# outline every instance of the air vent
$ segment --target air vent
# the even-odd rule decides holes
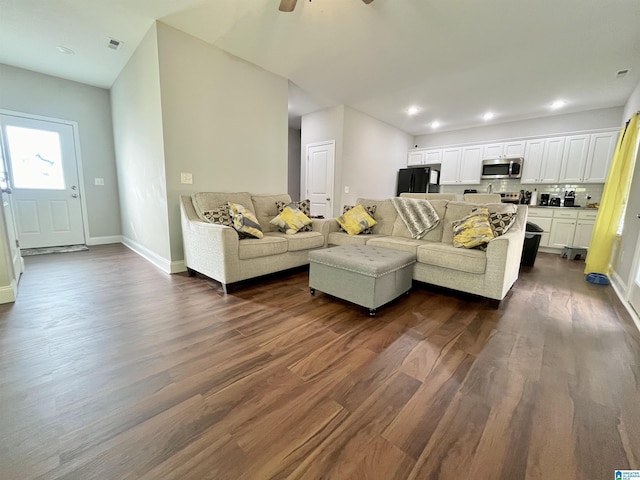
[[[107,45],[109,49],[115,50],[119,50],[121,47],[123,43],[123,42],[120,41],[112,38],[109,38],[108,45]]]
[[[619,70],[616,74],[616,78],[622,78],[628,75],[630,71],[629,69],[621,69],[623,70]]]

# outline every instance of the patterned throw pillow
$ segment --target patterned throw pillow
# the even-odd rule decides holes
[[[479,208],[462,219],[452,222],[454,235],[453,242],[454,247],[474,248],[486,244],[494,238],[494,234],[489,223],[489,213],[487,208]]]
[[[364,207],[366,212],[375,220],[375,214],[377,207],[376,205],[369,205],[371,206]],[[372,226],[364,229],[360,234],[368,235],[373,234]],[[343,215],[355,207],[355,206],[345,205],[343,207]],[[340,224],[340,231],[346,231]]]
[[[308,217],[310,217],[310,199],[306,199],[296,202],[292,202],[288,204],[286,202],[278,201],[275,202],[278,213],[282,213],[285,207],[290,206],[290,207],[299,209],[302,213]],[[309,232],[313,231],[311,224],[309,224],[302,227],[299,231],[302,232]]]
[[[233,226],[237,231],[258,239],[263,238],[263,234],[262,229],[255,215],[249,211],[242,205],[230,202],[228,203],[229,209],[229,213],[233,222]]]
[[[336,219],[340,226],[350,235],[357,235],[361,233],[366,229],[372,227],[377,223],[374,218],[370,216],[362,205],[358,205],[349,210],[344,214]]]
[[[311,219],[306,216],[300,209],[289,206],[286,206],[280,214],[272,219],[270,223],[277,226],[280,230],[289,235],[293,235],[311,223]]]
[[[211,223],[218,224],[226,226],[233,227],[233,222],[229,213],[229,208],[228,204],[224,204],[212,210],[204,211],[203,214],[204,218]]]
[[[515,222],[516,214],[514,213],[489,213],[489,222],[495,236],[498,237],[505,234],[513,224]]]

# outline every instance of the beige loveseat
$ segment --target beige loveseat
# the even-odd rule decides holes
[[[502,300],[518,277],[528,211],[526,205],[510,206],[506,204],[485,204],[491,212],[503,212],[509,208],[517,208],[516,220],[507,233],[490,241],[485,251],[478,249],[453,248],[453,231],[451,223],[468,215],[478,204],[445,200],[429,200],[441,220],[436,228],[430,231],[420,240],[413,239],[390,199],[384,200],[357,199],[357,203],[366,206],[376,205],[374,217],[378,223],[373,227],[373,235],[350,235],[340,231],[337,222],[333,221],[329,228],[328,246],[338,245],[363,244],[410,252],[416,255],[417,261],[413,269],[413,279],[427,283],[474,294],[496,300]]]
[[[290,195],[254,195],[244,192],[231,193],[203,192],[188,196],[181,196],[180,206],[185,260],[185,265],[189,273],[199,272],[221,283],[226,294],[227,284],[304,265],[309,263],[308,251],[325,247],[330,220],[313,219],[312,232],[299,232],[294,235],[288,235],[280,232],[268,222],[277,215],[276,201],[291,203]],[[232,227],[209,223],[202,213],[228,203],[227,202],[239,203],[255,214],[265,235],[262,239],[240,239],[237,233]]]

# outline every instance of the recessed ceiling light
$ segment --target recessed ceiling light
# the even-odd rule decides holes
[[[432,129],[436,129],[440,127],[441,125],[441,123],[440,122],[436,120],[431,123],[431,127]]]
[[[489,111],[484,114],[482,118],[486,121],[493,119],[495,116],[495,114],[494,113]]]
[[[415,115],[419,112],[419,108],[416,106],[410,106],[407,110],[407,114],[411,116]]]
[[[71,55],[75,54],[75,52],[69,48],[66,47],[61,45],[59,45],[55,47],[57,51],[64,54]]]
[[[556,100],[551,104],[550,108],[554,110],[559,109],[565,106],[566,104],[567,103],[563,100]]]

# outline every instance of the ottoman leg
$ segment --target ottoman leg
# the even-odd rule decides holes
[[[369,315],[373,317],[374,316],[376,316],[376,311],[378,311],[374,308],[370,308],[369,311]]]
[[[315,295],[315,288],[310,287],[310,293],[311,295]]]

